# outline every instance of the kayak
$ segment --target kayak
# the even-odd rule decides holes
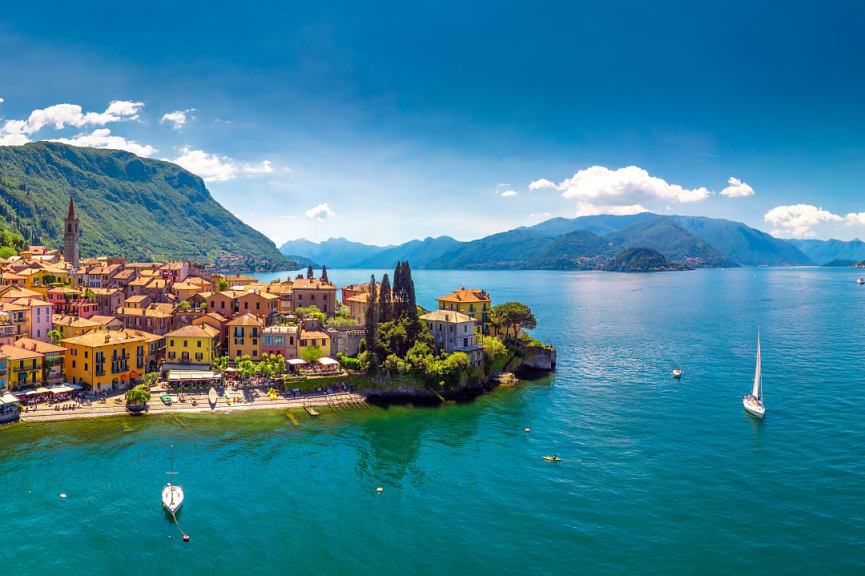
[[[556,462],[561,461],[561,458],[559,458],[555,456],[544,456],[543,459],[545,461],[551,461]]]

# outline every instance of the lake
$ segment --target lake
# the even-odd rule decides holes
[[[0,556],[5,573],[231,574],[271,572],[309,574],[596,574],[865,573],[865,371],[865,287],[855,285],[856,272],[848,269],[759,268],[628,275],[596,272],[414,271],[418,303],[431,308],[435,298],[462,286],[488,289],[495,304],[515,299],[531,305],[539,324],[533,335],[558,346],[558,371],[550,378],[495,391],[471,403],[434,408],[390,407],[323,412],[316,420],[301,412],[268,411],[225,415],[167,416],[13,426],[0,430],[0,476],[2,480]],[[159,499],[172,443],[186,500],[178,520],[192,541],[184,543],[161,509]],[[762,334],[766,419],[760,423],[744,413],[740,399],[752,385],[758,327]],[[328,270],[336,284],[366,281],[372,271]],[[679,382],[669,374],[677,366],[685,371]],[[543,462],[542,456],[556,453],[562,462]]]

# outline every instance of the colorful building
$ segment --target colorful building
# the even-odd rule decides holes
[[[455,311],[473,317],[476,323],[476,331],[480,334],[489,334],[490,323],[489,322],[489,312],[492,307],[492,303],[488,293],[484,290],[472,289],[467,289],[463,286],[460,290],[456,290],[449,295],[437,298],[438,305],[439,310]]]
[[[293,359],[298,357],[298,332],[299,330],[297,326],[271,326],[264,329],[262,333],[261,344],[261,348],[262,354],[271,354],[282,355],[285,360]]]
[[[0,348],[0,353],[8,359],[9,388],[14,389],[29,386],[37,386],[43,383],[43,372],[42,374],[43,356],[41,353],[31,350],[26,350],[13,345],[2,345]]]
[[[165,363],[186,365],[197,368],[209,368],[215,359],[219,348],[219,340],[220,332],[215,328],[205,325],[188,325],[165,334],[166,349],[165,356]]]
[[[9,385],[9,358],[0,352],[0,392],[8,389]]]
[[[330,356],[331,350],[330,342],[331,342],[330,336],[326,333],[321,331],[310,331],[302,330],[299,337],[298,352],[298,356],[302,358],[303,352],[306,348],[316,346],[321,349],[323,356]]]
[[[17,347],[25,350],[42,354],[42,373],[43,381],[48,384],[58,384],[64,382],[64,360],[66,349],[62,347],[46,342],[25,337],[17,340],[14,344]]]
[[[251,359],[256,360],[260,358],[260,342],[263,323],[260,318],[253,314],[245,313],[227,322],[226,326],[228,346],[228,356],[232,359],[249,355]]]
[[[436,310],[420,316],[420,320],[424,322],[433,336],[437,354],[450,354],[456,352],[465,352],[469,358],[470,363],[474,366],[480,365],[482,361],[482,346],[476,342],[475,318],[459,312],[442,310]]]
[[[314,278],[298,278],[292,282],[293,310],[303,307],[315,306],[328,316],[333,316],[338,309],[337,294],[339,288],[331,283]]]
[[[153,342],[160,340],[160,337],[137,330],[94,330],[81,335],[64,339],[61,343],[67,350],[65,357],[65,370],[67,378],[73,383],[92,386],[95,391],[106,390],[128,385],[139,378],[148,369],[151,353],[150,347]]]
[[[101,324],[90,319],[67,315],[54,315],[53,320],[54,328],[60,333],[61,339],[78,336],[92,330],[99,329]]]

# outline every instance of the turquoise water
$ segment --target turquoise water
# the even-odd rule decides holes
[[[435,297],[463,285],[489,289],[497,302],[516,298],[531,305],[540,321],[535,336],[558,344],[559,369],[554,378],[494,392],[472,403],[435,409],[399,407],[327,412],[314,421],[303,413],[262,412],[225,415],[167,416],[44,425],[20,425],[0,430],[1,519],[0,564],[18,574],[150,573],[447,574],[598,574],[863,573],[865,569],[865,386],[865,292],[848,269],[743,269],[633,275],[595,273],[415,271],[419,303],[429,306]],[[192,539],[184,544],[161,510],[159,498],[170,443],[176,445],[176,466],[187,497],[179,522]],[[762,329],[766,420],[759,423],[743,413],[740,398],[751,387],[757,326]],[[370,271],[328,271],[339,284],[367,279]],[[668,375],[676,365],[686,372],[678,383]],[[556,452],[564,461],[545,463],[540,457]]]

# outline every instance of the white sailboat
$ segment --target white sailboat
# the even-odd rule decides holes
[[[169,482],[165,484],[162,493],[162,502],[165,509],[174,516],[182,505],[184,497],[183,489],[180,485],[176,485],[171,482],[173,475],[177,474],[173,469],[173,445],[170,459],[171,465],[171,470],[167,473],[170,477]]]
[[[760,337],[758,329],[758,340],[754,381],[751,394],[743,396],[743,406],[747,412],[760,419],[764,418],[765,408],[763,403],[762,388],[761,359]]]

